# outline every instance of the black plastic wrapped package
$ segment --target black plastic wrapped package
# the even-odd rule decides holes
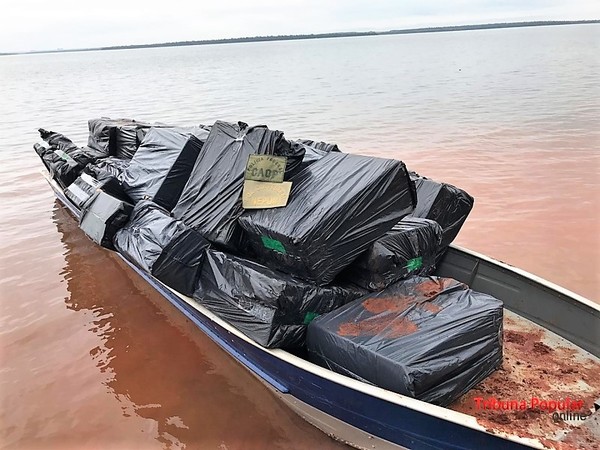
[[[242,247],[243,234],[236,220],[243,212],[241,198],[245,171],[249,154],[263,154],[288,156],[286,173],[295,171],[302,161],[303,150],[291,147],[289,142],[285,140],[282,132],[270,130],[264,126],[249,127],[240,121],[236,124],[218,121],[213,126],[201,153],[198,158],[178,203],[173,210],[173,215],[197,230],[210,241],[234,251]]]
[[[49,144],[49,148],[39,145],[33,145],[36,151],[53,178],[64,188],[70,185],[80,174],[88,163],[92,162],[103,156],[102,153],[87,147],[78,147],[68,138],[62,134],[40,128],[39,130],[40,136]]]
[[[467,286],[452,279],[432,277],[414,277],[392,285],[383,291],[352,302],[336,310],[316,318],[308,327],[307,346],[310,360],[334,371],[398,393],[443,406],[450,404],[498,368],[502,361],[502,333],[503,303],[491,296],[470,290]]]
[[[97,119],[90,119],[88,122],[89,135],[88,140],[88,146],[102,152],[105,156],[114,155],[114,148],[116,145],[116,140],[114,134],[114,120],[104,117]]]
[[[106,156],[116,156],[120,158],[129,159],[134,155],[143,139],[146,132],[153,124],[138,121],[131,119],[112,119],[104,117],[97,119],[90,119],[88,122],[89,131],[88,146],[93,148],[101,152]]]
[[[79,226],[85,233],[89,237],[97,244],[110,249],[114,249],[113,243],[113,239],[116,233],[126,224],[133,209],[133,205],[118,199],[100,190],[95,193],[86,203],[82,211]]]
[[[351,286],[332,286],[320,287],[268,268],[258,263],[209,249],[194,299],[261,345],[270,348],[295,348],[304,345],[307,324],[318,315],[332,310],[365,294],[366,291]]]
[[[115,151],[114,155],[126,159],[131,159],[136,152],[146,133],[148,126],[142,127],[125,125],[117,128],[115,132]]]
[[[71,140],[62,134],[51,131],[46,130],[40,127],[38,130],[40,137],[52,147],[59,150],[66,151],[70,151],[77,150],[78,146],[74,144]]]
[[[101,183],[86,173],[82,173],[65,191],[66,197],[80,210],[84,205],[95,193],[101,186]]]
[[[192,296],[196,288],[206,256],[206,252],[210,244],[195,230],[187,228],[184,232],[171,241],[165,248],[153,266],[152,273],[156,278],[177,291],[188,296]]]
[[[398,223],[382,237],[376,241],[340,274],[340,278],[348,280],[364,288],[375,291],[380,290],[397,281],[412,276],[426,276],[432,274],[436,265],[436,256],[439,250],[442,234],[441,226],[435,221],[407,216]]]
[[[187,230],[183,223],[170,217],[167,211],[150,201],[144,200],[136,204],[126,225],[117,232],[113,240],[115,249],[129,260],[150,274],[155,262],[160,256],[165,247],[175,238]]]
[[[340,152],[336,144],[329,144],[322,142],[317,142],[310,140],[298,139],[300,140],[292,141],[289,143],[294,147],[298,147],[304,150],[304,156],[300,168],[302,169],[310,165],[319,160],[329,153],[332,152]]]
[[[402,162],[394,160],[339,153],[330,153],[290,179],[293,183],[288,205],[283,208],[246,211],[239,221],[246,232],[248,244],[255,257],[271,267],[323,285],[332,281],[336,275],[405,216],[413,210],[415,202],[414,187]]]
[[[112,157],[105,157],[88,164],[84,170],[98,180],[102,181],[105,179],[115,177],[113,178],[121,179],[124,171],[130,164],[130,160],[110,156]]]
[[[142,143],[129,164],[123,171],[120,178],[128,195],[136,202],[145,199],[149,199],[170,211],[174,208],[188,179],[204,143],[194,135],[167,128],[151,128],[147,133]]]
[[[48,150],[48,148],[38,143],[34,143],[33,147],[37,155],[43,160],[43,156]]]
[[[442,228],[443,234],[440,246],[441,250],[438,258],[456,237],[467,218],[474,204],[474,199],[465,191],[447,183],[440,183],[430,179],[411,173],[411,179],[414,181],[417,192],[417,204],[411,216],[435,220]]]
[[[63,189],[68,187],[72,182],[76,180],[83,170],[88,162],[93,161],[94,156],[86,153],[85,149],[72,149],[68,151],[60,150],[55,147],[47,148],[43,146],[37,145],[35,147],[36,151],[40,156],[45,166],[48,170],[50,174],[58,183]]]
[[[51,177],[64,189],[68,187],[72,182],[76,180],[79,175],[85,167],[69,156],[66,152],[38,146],[36,150],[41,157],[42,161],[49,172]]]
[[[190,229],[181,222],[169,216],[169,212],[150,201],[142,200],[136,204],[128,223],[116,233],[113,239],[114,247],[126,258],[145,271],[153,275],[162,282],[185,295],[192,295],[196,286],[208,243],[196,232]]]
[[[336,144],[331,144],[320,141],[317,141],[305,139],[299,139],[294,141],[311,147],[312,148],[325,153],[336,152],[341,152]]]
[[[82,209],[94,195],[96,191],[101,190],[114,197],[127,203],[133,204],[132,200],[128,197],[119,181],[114,177],[108,176],[99,181],[87,173],[83,172],[65,191],[66,196],[78,209]]]

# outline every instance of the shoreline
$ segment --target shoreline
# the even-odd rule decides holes
[[[204,45],[214,45],[253,42],[260,42],[321,39],[391,35],[429,33],[510,28],[566,25],[599,24],[600,20],[592,20],[560,21],[537,21],[502,23],[449,26],[415,28],[383,31],[347,32],[339,32],[310,34],[263,36],[228,38],[203,40],[168,42],[144,44],[119,45],[88,48],[70,49],[38,50],[23,52],[10,52],[0,53],[1,56],[78,52],[113,50],[123,50]]]

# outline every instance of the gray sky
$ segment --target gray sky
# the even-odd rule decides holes
[[[214,0],[209,2],[181,0],[53,0],[3,0],[0,9],[0,52],[92,47],[263,35],[319,33],[323,32],[383,30],[430,26],[538,20],[575,20],[600,18],[600,1],[596,0],[372,0]]]

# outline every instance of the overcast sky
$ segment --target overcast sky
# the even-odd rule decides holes
[[[321,32],[383,30],[431,26],[538,20],[575,20],[600,18],[600,0],[320,0],[214,0],[209,2],[180,0],[95,0],[2,0],[0,8],[0,52],[77,48],[265,35],[323,33]]]

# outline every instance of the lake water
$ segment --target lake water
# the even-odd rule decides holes
[[[87,119],[103,115],[183,124],[210,123],[217,119],[265,124],[285,131],[289,138],[311,138],[336,143],[345,151],[402,159],[413,171],[460,186],[476,198],[475,207],[456,243],[527,270],[596,301],[600,301],[600,25],[581,25],[460,32],[117,51],[12,56],[0,58],[0,324],[0,443],[9,448],[213,448],[220,449],[341,447],[282,407],[260,384],[108,252],[92,245],[56,201],[38,171],[42,166],[30,145],[38,140],[37,127],[60,131],[83,145],[87,134]]]

